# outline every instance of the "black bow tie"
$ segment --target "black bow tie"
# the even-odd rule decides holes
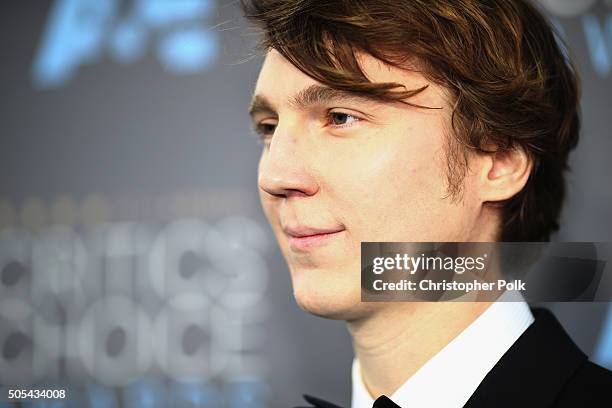
[[[309,403],[313,405],[313,407],[295,407],[298,408],[342,408],[340,406],[312,396],[304,394],[303,396],[305,400]],[[378,398],[374,403],[373,408],[401,408],[387,397],[383,395]]]

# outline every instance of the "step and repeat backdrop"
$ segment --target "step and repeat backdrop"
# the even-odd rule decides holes
[[[247,108],[262,59],[252,51],[257,33],[245,24],[236,1],[214,0],[3,0],[0,11],[0,385],[62,389],[70,396],[53,407],[284,407],[299,403],[302,393],[313,393],[348,405],[350,393],[351,344],[343,324],[307,316],[293,302],[289,276],[257,201],[256,169],[260,148],[251,134]],[[544,0],[540,2],[569,46],[583,80],[583,135],[572,161],[569,196],[558,241],[612,241],[611,129],[612,89],[612,0]],[[607,303],[550,304],[580,346],[599,363],[612,368],[612,310]],[[15,403],[0,399],[0,407],[47,407],[48,402]]]

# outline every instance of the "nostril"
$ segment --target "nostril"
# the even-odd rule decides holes
[[[289,189],[288,188],[283,196],[288,198],[291,197],[306,197],[311,195],[313,194],[309,194],[304,191],[296,189]]]
[[[304,190],[296,188],[273,188],[261,187],[262,190],[268,194],[274,197],[279,198],[302,197],[306,197],[310,196],[314,194]]]
[[[267,194],[275,197],[279,197],[280,198],[285,196],[285,195],[282,189],[276,189],[266,186],[260,186],[260,189]]]

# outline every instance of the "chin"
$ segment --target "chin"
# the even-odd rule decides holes
[[[304,311],[320,317],[342,320],[350,320],[359,314],[364,305],[361,301],[359,278],[351,279],[345,274],[334,271],[332,275],[329,270],[296,270],[292,271],[292,279],[293,291],[296,302]]]

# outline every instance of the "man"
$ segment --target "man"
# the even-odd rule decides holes
[[[568,155],[578,141],[578,86],[574,71],[558,48],[552,30],[539,12],[526,1],[398,0],[255,0],[242,3],[246,16],[263,30],[262,45],[266,53],[249,112],[263,143],[258,180],[262,204],[289,267],[296,301],[303,309],[318,316],[346,320],[354,345],[352,408],[387,406],[415,407],[598,406],[605,397],[610,405],[611,373],[588,362],[548,311],[531,311],[524,302],[360,302],[360,245],[361,241],[420,242],[507,241],[545,241],[556,230],[564,192],[564,176]],[[322,408],[336,406],[309,396],[307,401]]]

